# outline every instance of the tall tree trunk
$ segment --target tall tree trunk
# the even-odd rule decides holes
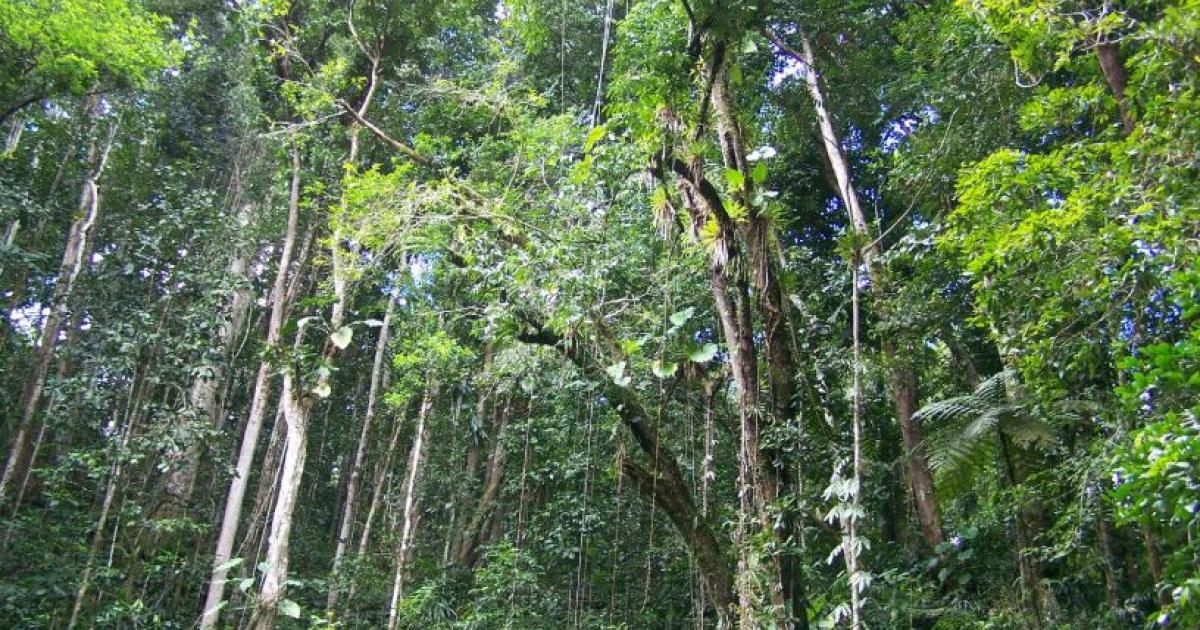
[[[390,484],[391,471],[398,445],[401,431],[404,424],[404,415],[394,421],[390,437],[383,458],[376,462],[372,478],[372,490],[369,505],[363,524],[362,533],[358,541],[355,556],[360,563],[365,556],[368,549],[375,519],[384,496]],[[352,581],[347,592],[347,600],[353,600],[356,589],[357,583]]]
[[[403,416],[394,421],[384,458],[377,463],[372,478],[372,496],[367,513],[364,519],[363,530],[358,542],[356,557],[361,559],[365,554],[369,545],[373,524],[387,484],[387,478],[390,474],[394,460],[401,431],[404,424]]]
[[[279,488],[272,518],[267,557],[259,598],[250,627],[265,629],[273,628],[276,609],[286,589],[290,536],[306,458],[307,436],[309,415],[313,404],[319,397],[328,397],[330,370],[322,371],[311,391],[306,391],[300,380],[300,366],[290,365],[284,371],[281,399],[287,431],[283,464],[280,474]],[[344,322],[348,298],[348,279],[339,228],[335,225],[330,241],[330,254],[332,262],[332,282],[335,298],[331,308],[330,329],[335,334],[339,332]],[[331,337],[324,344],[320,364],[331,366],[340,347]],[[297,331],[297,337],[303,340],[304,328],[302,324]]]
[[[478,482],[478,473],[479,461],[483,448],[480,437],[484,429],[484,419],[489,409],[488,382],[491,364],[494,358],[494,343],[489,340],[484,344],[482,364],[474,383],[476,395],[474,414],[467,431],[467,445],[463,468],[463,482],[452,510],[450,529],[444,563],[448,563],[452,560],[459,564],[460,553],[471,535],[468,513],[470,508],[471,498],[475,495]],[[491,439],[495,440],[498,433],[493,430]],[[468,524],[466,528],[460,527],[460,522]],[[493,414],[493,426],[496,419]]]
[[[245,284],[248,280],[249,251],[236,251],[232,254],[227,270],[227,275],[239,284],[230,297],[226,313],[219,324],[217,345],[220,355],[219,361],[196,375],[189,393],[188,404],[196,415],[202,418],[212,427],[220,427],[224,408],[219,395],[224,375],[224,369],[221,363],[229,357],[244,328],[252,302],[252,296]],[[165,506],[168,514],[180,514],[184,512],[193,494],[199,463],[202,441],[191,435],[180,436],[185,445],[182,452],[177,455],[178,460],[169,472],[166,483],[167,502]],[[239,212],[239,217],[246,217],[249,209],[244,206]]]
[[[49,312],[43,326],[39,344],[34,354],[32,365],[27,376],[21,399],[21,418],[11,443],[9,452],[0,481],[0,504],[6,501],[8,492],[25,457],[26,443],[40,403],[48,371],[74,289],[76,280],[86,264],[86,254],[89,250],[89,242],[98,219],[101,205],[98,181],[104,173],[117,131],[117,125],[114,121],[108,128],[107,137],[102,146],[97,146],[97,140],[93,135],[87,161],[92,165],[83,184],[76,217],[70,227],[55,287],[49,303]]]
[[[268,629],[274,627],[276,608],[282,597],[287,577],[290,535],[297,500],[306,457],[307,431],[308,416],[314,399],[299,390],[298,376],[293,369],[284,371],[281,401],[287,431],[283,464],[281,469],[278,493],[272,518],[268,550],[259,599],[250,626],[256,629]]]
[[[770,414],[767,418],[769,426],[785,425],[795,419],[798,412],[795,399],[797,370],[796,357],[792,351],[792,332],[781,284],[782,269],[772,249],[774,238],[770,219],[762,209],[754,209],[751,201],[754,178],[746,158],[746,143],[729,88],[727,69],[720,68],[714,82],[711,96],[721,143],[724,166],[742,173],[742,184],[731,192],[733,200],[750,211],[751,215],[740,230],[749,264],[749,275],[757,300],[758,311],[763,325],[762,334],[770,396]],[[761,469],[763,501],[758,513],[765,531],[781,541],[773,547],[780,550],[786,547],[784,538],[792,532],[794,515],[786,510],[778,515],[769,514],[778,498],[787,491],[788,481],[783,453],[776,448],[764,448],[757,442],[749,445]],[[771,602],[777,611],[776,622],[780,627],[807,627],[807,608],[798,559],[776,552],[770,558],[773,582],[770,587]]]
[[[399,621],[398,610],[400,600],[403,596],[403,586],[415,536],[420,502],[417,490],[417,485],[421,478],[423,465],[427,449],[429,416],[438,393],[438,384],[434,377],[430,376],[427,381],[426,390],[418,414],[401,501],[402,511],[402,522],[399,541],[397,546],[393,576],[393,584],[389,608],[388,630],[395,630]]]
[[[1164,570],[1162,558],[1159,548],[1158,538],[1153,530],[1153,521],[1147,517],[1141,524],[1141,529],[1143,544],[1146,554],[1146,558],[1154,584],[1155,598],[1161,606],[1170,603],[1170,594],[1164,589],[1165,583]]]
[[[476,561],[476,553],[485,536],[485,526],[492,513],[502,485],[506,460],[506,451],[503,439],[503,433],[507,424],[510,408],[507,404],[496,408],[491,428],[492,451],[489,458],[482,488],[470,519],[461,534],[461,545],[458,550],[456,561],[461,567],[468,568],[472,567]]]
[[[1097,540],[1101,554],[1101,567],[1105,577],[1105,585],[1106,601],[1112,613],[1117,614],[1121,612],[1121,571],[1113,549],[1113,536],[1109,514],[1100,500],[1096,517]]]
[[[905,448],[909,482],[925,542],[932,549],[936,549],[944,539],[927,456],[924,449],[921,426],[912,418],[917,409],[917,374],[899,350],[895,340],[889,338],[880,345],[889,367],[888,379]],[[802,49],[798,52],[786,45],[780,38],[767,33],[779,49],[805,66],[805,80],[817,117],[828,165],[832,168],[839,196],[846,208],[853,230],[865,243],[862,253],[873,291],[879,292],[886,282],[886,273],[878,259],[881,252],[880,241],[873,237],[853,184],[850,169],[841,146],[825,97],[811,44],[807,36],[801,33]]]
[[[391,321],[394,309],[394,299],[389,295],[382,325],[380,329],[373,360],[367,404],[359,439],[353,462],[350,468],[345,495],[345,503],[336,541],[336,546],[331,571],[331,585],[327,596],[326,609],[333,609],[336,604],[338,593],[337,582],[342,562],[351,537],[362,469],[368,447],[377,401],[382,385]]]
[[[213,569],[200,622],[200,630],[209,630],[217,624],[224,597],[224,591],[228,570],[225,565],[229,562],[239,523],[245,493],[266,407],[270,384],[271,365],[265,360],[260,364],[256,377],[251,407],[243,437],[234,476],[230,484],[213,559]],[[294,142],[291,149],[292,170],[289,197],[287,227],[271,296],[272,302],[266,345],[269,350],[278,347],[286,304],[287,281],[299,222],[301,164],[299,148]]]

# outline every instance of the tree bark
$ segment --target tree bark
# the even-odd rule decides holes
[[[89,249],[89,241],[98,219],[101,205],[98,181],[104,173],[118,126],[115,122],[109,125],[107,137],[102,147],[98,147],[94,136],[91,143],[88,159],[92,166],[83,184],[76,217],[70,227],[55,287],[49,303],[49,312],[43,326],[40,342],[34,353],[32,364],[27,376],[21,399],[21,418],[13,438],[0,482],[0,504],[6,501],[9,489],[25,457],[26,443],[40,403],[48,371],[63,323],[67,316],[76,281],[87,262],[85,254]]]
[[[193,381],[188,398],[189,405],[196,415],[202,418],[212,427],[220,427],[224,410],[219,394],[219,389],[224,377],[224,369],[221,363],[229,357],[245,326],[253,299],[246,285],[249,256],[247,251],[234,251],[227,268],[227,275],[239,283],[230,297],[226,313],[219,324],[217,345],[221,356],[218,362],[200,372]],[[166,484],[167,503],[166,514],[182,514],[193,494],[199,464],[202,441],[191,435],[180,435],[185,445],[176,462],[169,472]],[[248,208],[244,207],[238,212],[240,217],[248,216]]]
[[[326,609],[333,609],[336,604],[338,593],[337,580],[343,559],[351,537],[361,473],[367,450],[377,402],[383,379],[391,321],[394,309],[394,301],[389,294],[383,322],[380,328],[373,361],[366,409],[358,443],[350,470],[345,495],[345,503],[336,541],[336,546],[331,571],[332,585],[327,596]]]
[[[200,630],[211,630],[218,623],[228,569],[223,566],[230,560],[241,514],[244,497],[267,403],[270,386],[270,362],[265,360],[260,364],[256,377],[250,412],[242,440],[234,476],[230,484],[213,559],[213,568],[200,622]],[[291,153],[292,169],[289,198],[287,227],[272,292],[272,303],[266,345],[269,350],[278,348],[286,304],[287,280],[299,222],[301,163],[299,147],[293,143]]]
[[[399,603],[403,595],[405,574],[412,551],[412,543],[415,538],[420,500],[417,490],[427,449],[429,416],[438,393],[438,382],[431,375],[427,380],[426,390],[418,414],[401,501],[402,509],[402,522],[399,541],[397,547],[393,576],[393,584],[389,608],[388,630],[395,630],[399,619]]]
[[[278,493],[273,514],[265,569],[259,599],[250,626],[256,629],[273,629],[277,605],[282,597],[287,577],[290,535],[297,500],[306,457],[307,431],[308,416],[314,399],[299,390],[298,377],[292,369],[284,372],[281,401],[287,432],[283,465],[281,469]]]
[[[928,459],[924,449],[921,426],[912,419],[917,409],[917,374],[900,353],[895,340],[889,339],[880,344],[889,368],[888,379],[905,448],[910,490],[913,496],[925,543],[933,550],[944,540]],[[878,293],[886,282],[886,273],[878,259],[881,252],[881,242],[873,237],[853,184],[851,173],[826,102],[810,40],[801,33],[802,51],[791,49],[778,37],[768,32],[768,36],[779,49],[805,66],[805,80],[817,117],[828,165],[833,171],[839,197],[845,206],[854,232],[862,239],[870,239],[862,249],[862,256],[870,278],[872,290]]]

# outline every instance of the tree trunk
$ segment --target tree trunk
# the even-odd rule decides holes
[[[1140,528],[1142,533],[1143,544],[1146,554],[1146,558],[1154,584],[1155,597],[1159,604],[1164,606],[1170,603],[1170,595],[1164,588],[1165,582],[1163,562],[1157,538],[1153,530],[1153,522],[1148,518],[1143,520]]]
[[[285,368],[281,398],[287,430],[285,454],[271,526],[267,557],[267,567],[264,574],[258,603],[251,621],[251,627],[265,629],[273,628],[276,609],[286,588],[290,534],[305,464],[309,413],[317,397],[328,397],[329,391],[330,369],[322,371],[311,391],[307,391],[300,381],[300,366],[290,365]],[[344,322],[348,296],[348,278],[342,251],[342,236],[336,222],[330,238],[330,257],[332,261],[332,283],[335,295],[329,322],[330,330],[334,333],[340,330]],[[331,366],[339,349],[332,337],[324,342],[320,365]],[[297,331],[297,340],[303,340],[304,326],[300,325]]]
[[[284,407],[284,418],[287,430],[284,460],[280,475],[279,488],[272,520],[266,564],[259,599],[250,626],[256,629],[273,629],[277,605],[282,597],[287,577],[288,555],[291,529],[306,457],[307,431],[308,416],[314,399],[298,389],[297,376],[292,369],[284,372],[281,402]]]
[[[41,337],[25,382],[21,400],[21,418],[13,438],[0,482],[0,504],[6,501],[9,489],[24,459],[27,441],[40,403],[48,371],[63,323],[67,315],[76,280],[87,263],[86,254],[89,249],[89,241],[99,216],[100,200],[98,181],[104,172],[114,142],[117,126],[115,122],[110,124],[104,146],[98,148],[94,136],[89,151],[88,162],[93,164],[84,182],[78,205],[78,213],[69,230],[57,280],[49,305],[49,312],[43,326]]]
[[[506,426],[510,410],[507,404],[502,407],[497,407],[494,414],[491,430],[492,452],[489,458],[482,488],[470,520],[461,535],[461,545],[455,560],[461,567],[472,568],[477,559],[476,553],[485,536],[484,526],[491,515],[502,485],[506,460],[506,451],[503,440],[503,433]]]
[[[224,596],[224,590],[228,569],[223,566],[230,560],[241,514],[244,497],[267,403],[271,366],[265,359],[260,365],[256,378],[250,411],[243,437],[234,476],[230,484],[213,559],[213,568],[200,622],[200,630],[211,630],[217,623]],[[272,306],[266,343],[268,349],[278,348],[285,309],[287,280],[299,222],[301,163],[298,145],[293,143],[291,151],[292,169],[288,210],[287,228],[272,292]]]
[[[754,289],[763,326],[762,334],[770,396],[770,415],[767,419],[769,425],[784,425],[792,421],[799,412],[795,402],[797,366],[792,349],[792,332],[780,282],[782,270],[772,250],[772,226],[768,215],[760,209],[754,209],[751,199],[754,179],[745,156],[746,144],[733,102],[725,69],[721,68],[713,86],[712,97],[725,167],[742,173],[742,185],[732,190],[731,197],[739,204],[751,211],[741,230],[749,265],[749,276]],[[793,515],[787,511],[777,515],[768,514],[781,494],[786,492],[788,482],[783,454],[777,448],[764,448],[756,441],[749,445],[760,471],[762,501],[759,507],[759,516],[765,532],[780,540],[775,549],[784,549],[787,535],[793,531]],[[807,627],[807,606],[797,559],[776,552],[769,558],[773,574],[769,592],[779,627]],[[747,320],[743,325],[749,330],[751,324]]]
[[[403,416],[395,421],[385,454],[383,459],[377,462],[372,479],[372,495],[367,514],[364,519],[363,530],[357,545],[356,557],[362,559],[368,547],[373,524],[387,484],[386,482],[391,470],[404,421]]]
[[[1122,579],[1120,575],[1120,569],[1113,550],[1113,535],[1109,517],[1102,503],[1098,507],[1099,512],[1096,517],[1097,538],[1101,555],[1101,565],[1105,578],[1106,601],[1112,613],[1117,614],[1121,612],[1120,603],[1121,599],[1120,586]]]
[[[734,609],[731,572],[706,520],[696,508],[690,488],[681,471],[674,453],[660,439],[654,417],[647,413],[635,391],[613,382],[601,366],[584,355],[581,348],[538,326],[534,331],[521,334],[520,339],[525,342],[555,347],[585,374],[596,382],[604,384],[605,395],[649,461],[651,468],[623,466],[623,471],[633,479],[646,499],[654,501],[668,516],[696,561],[705,584],[706,593],[711,597],[721,627],[730,627]],[[606,359],[602,359],[603,366],[612,364]]]
[[[913,496],[925,542],[933,550],[944,541],[940,516],[932,482],[932,475],[924,448],[921,426],[912,419],[917,409],[917,374],[898,351],[895,340],[884,340],[881,348],[888,364],[888,379],[905,448],[910,490]],[[802,48],[800,52],[793,50],[778,38],[768,33],[773,42],[784,52],[805,65],[805,80],[818,120],[828,165],[832,168],[839,196],[846,208],[854,232],[867,241],[862,249],[862,256],[870,277],[872,290],[879,292],[886,281],[885,271],[878,261],[881,250],[879,241],[873,237],[853,184],[849,166],[844,154],[826,102],[810,41],[801,33]]]
[[[1126,79],[1124,65],[1120,55],[1119,45],[1115,43],[1102,43],[1095,47],[1097,58],[1104,77],[1118,105],[1121,120],[1124,133],[1128,134],[1132,132],[1135,125],[1131,108],[1125,95]]]
[[[361,473],[367,450],[377,402],[383,379],[391,321],[394,309],[394,301],[389,294],[383,321],[376,345],[371,374],[366,409],[357,447],[349,473],[345,495],[345,503],[336,541],[336,546],[331,571],[331,586],[327,596],[326,609],[333,609],[336,604],[338,594],[337,581],[342,561],[351,537]]]
[[[188,398],[189,407],[210,426],[219,428],[222,422],[223,406],[219,394],[219,389],[224,377],[224,369],[221,363],[229,357],[244,328],[252,302],[250,291],[243,283],[248,280],[247,273],[249,262],[248,251],[235,251],[226,270],[228,275],[240,284],[230,297],[227,312],[219,325],[217,345],[221,358],[207,370],[202,370],[194,379]],[[166,483],[166,514],[180,514],[184,512],[191,499],[199,466],[200,452],[203,442],[192,435],[181,435],[181,439],[185,445],[175,465],[171,468]],[[248,208],[244,207],[239,212],[240,217],[248,216]]]
[[[438,392],[438,385],[434,377],[430,376],[417,418],[402,495],[402,522],[395,560],[392,591],[389,607],[388,630],[394,630],[397,626],[400,600],[403,596],[403,586],[408,563],[411,555],[412,544],[415,537],[420,501],[417,491],[417,485],[420,479],[427,448],[428,428],[428,419]]]

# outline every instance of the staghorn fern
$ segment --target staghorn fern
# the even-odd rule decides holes
[[[985,379],[972,393],[929,403],[913,417],[928,428],[925,442],[938,493],[950,497],[956,496],[972,486],[980,470],[997,459],[1000,436],[1023,448],[1053,443],[1052,426],[1009,393],[1009,384],[1017,378],[1014,372],[1006,370]]]

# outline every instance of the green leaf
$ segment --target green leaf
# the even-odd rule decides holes
[[[594,145],[606,135],[606,127],[602,125],[594,127],[588,134],[584,146],[584,152],[587,153],[591,151]]]
[[[292,600],[288,599],[284,599],[279,603],[278,610],[283,615],[295,619],[299,619],[301,614],[300,606]]]
[[[767,169],[765,161],[759,161],[752,170],[751,175],[752,179],[755,184],[760,185],[767,179]]]
[[[238,590],[244,593],[248,591],[255,581],[253,577],[249,577],[241,580],[238,585]]]
[[[322,399],[327,398],[331,395],[331,387],[329,383],[323,380],[312,389],[312,393]]]
[[[708,362],[714,358],[718,349],[717,345],[713,343],[706,343],[702,347],[694,349],[689,353],[689,360],[700,363]]]
[[[244,562],[244,558],[238,557],[229,560],[216,567],[215,571],[227,571],[240,565]]]
[[[736,190],[744,187],[745,181],[744,175],[742,174],[740,170],[732,168],[725,168],[725,178],[731,188]]]
[[[616,364],[608,366],[605,370],[614,383],[620,386],[625,386],[629,384],[631,380],[629,376],[625,376],[626,362],[623,361]]]
[[[659,378],[667,378],[675,374],[678,368],[678,365],[672,362],[664,363],[659,360],[655,360],[652,364],[652,372]]]
[[[350,344],[353,334],[353,330],[348,326],[343,326],[331,334],[330,338],[333,344],[339,349],[343,350]]]
[[[669,319],[673,326],[681,326],[689,320],[694,314],[695,310],[692,306],[679,311],[672,314]]]

